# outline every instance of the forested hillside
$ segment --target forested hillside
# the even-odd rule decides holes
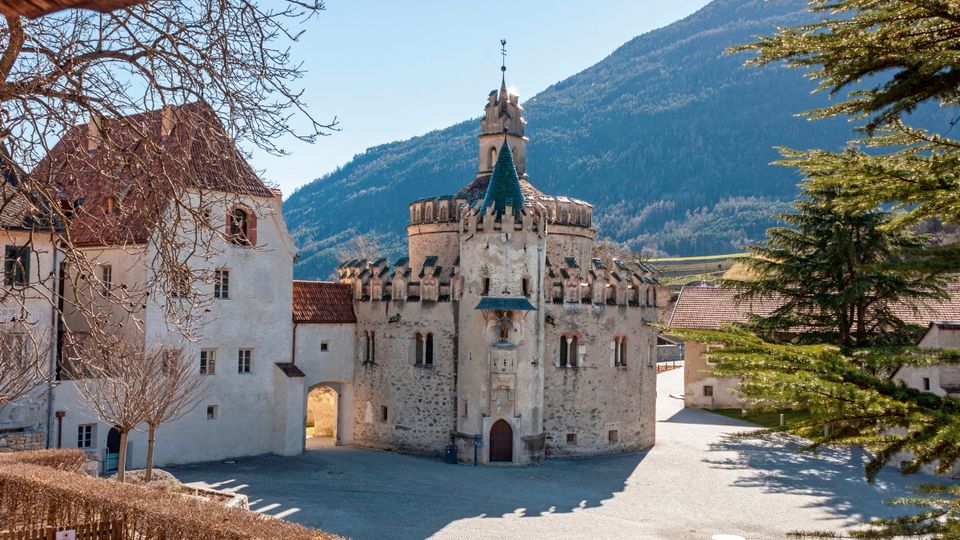
[[[842,120],[810,122],[793,114],[826,104],[828,96],[810,94],[814,86],[798,72],[778,67],[742,68],[744,56],[724,55],[724,50],[780,25],[793,25],[808,19],[804,0],[716,0],[686,19],[631,40],[601,62],[549,88],[524,103],[528,127],[528,171],[532,183],[544,192],[581,198],[595,204],[600,234],[653,254],[700,255],[737,250],[762,238],[772,214],[783,210],[796,193],[796,172],[768,165],[779,156],[773,146],[839,148],[853,136],[853,126]],[[474,179],[478,118],[425,135],[368,149],[342,168],[299,189],[284,204],[284,214],[301,250],[296,269],[298,278],[328,278],[344,243],[361,234],[376,242],[391,256],[405,250],[406,202],[425,196],[453,193]],[[947,123],[946,114],[929,108],[919,124]],[[487,92],[499,83],[493,71],[490,88],[478,88],[474,97],[480,115]],[[523,73],[514,70],[511,77],[522,80]]]

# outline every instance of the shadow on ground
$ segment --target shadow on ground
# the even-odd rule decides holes
[[[803,445],[795,438],[782,434],[763,439],[729,435],[710,445],[710,450],[718,456],[731,454],[736,457],[705,458],[704,462],[715,468],[749,472],[738,476],[733,485],[739,487],[760,489],[767,493],[802,495],[817,497],[805,506],[815,506],[837,517],[851,518],[849,525],[859,525],[873,518],[905,514],[918,510],[909,506],[890,506],[887,500],[913,495],[909,486],[934,482],[947,483],[951,480],[921,475],[903,476],[896,468],[888,467],[881,471],[873,485],[866,481],[864,467],[870,457],[865,449],[841,447],[821,448],[816,452],[802,451]]]
[[[596,459],[549,461],[541,465],[527,467],[451,465],[432,459],[380,451],[339,447],[310,450],[297,457],[263,456],[169,468],[182,482],[202,482],[220,489],[232,489],[248,495],[253,510],[354,538],[426,538],[456,520],[472,517],[532,517],[596,507],[623,490],[627,481],[647,452]]]

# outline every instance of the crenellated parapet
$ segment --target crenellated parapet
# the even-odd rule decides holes
[[[592,228],[592,223],[593,205],[583,201],[562,196],[556,196],[540,195],[537,199],[540,204],[544,207],[546,216],[550,224],[557,225],[579,227]]]
[[[428,256],[418,268],[411,267],[409,258],[404,257],[391,264],[384,258],[373,261],[361,259],[349,261],[340,266],[338,270],[340,282],[351,285],[354,300],[361,302],[450,302],[459,300],[463,290],[463,278],[460,273],[459,258],[450,259],[446,265],[442,264],[439,256]]]
[[[595,257],[583,266],[574,256],[566,256],[560,262],[546,258],[545,280],[543,286],[546,302],[558,305],[572,305],[621,306],[631,308],[655,308],[663,296],[657,292],[660,287],[659,272],[651,266],[639,261],[625,261],[618,259],[603,260]]]

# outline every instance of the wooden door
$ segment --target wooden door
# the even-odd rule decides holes
[[[490,430],[489,457],[489,462],[513,462],[512,452],[513,448],[513,440],[512,429],[508,422],[502,419],[494,423]]]

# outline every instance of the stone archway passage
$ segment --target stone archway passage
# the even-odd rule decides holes
[[[335,444],[338,427],[337,423],[338,411],[338,392],[327,385],[318,385],[309,391],[307,399],[307,438],[315,438],[315,444],[331,445]]]
[[[490,430],[489,457],[489,462],[513,462],[513,438],[512,429],[507,421],[502,419],[494,423]]]

